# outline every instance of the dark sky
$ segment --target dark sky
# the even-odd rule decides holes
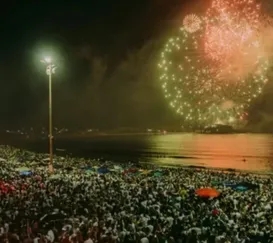
[[[160,49],[170,31],[181,23],[184,14],[193,11],[201,11],[202,6],[197,1],[169,0],[96,0],[83,1],[7,1],[1,8],[1,36],[0,79],[2,92],[1,99],[1,127],[47,126],[48,83],[44,67],[39,61],[44,55],[51,54],[54,58],[58,67],[57,72],[53,79],[53,104],[54,124],[59,127],[72,127],[76,128],[91,127],[107,128],[122,127],[157,127],[179,125],[179,119],[168,106],[163,97],[156,75],[156,65]],[[255,115],[252,120],[257,123],[264,117],[272,117],[272,93],[259,101],[254,110]]]

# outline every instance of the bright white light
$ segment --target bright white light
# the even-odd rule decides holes
[[[46,63],[51,63],[51,57],[45,57],[44,59]]]
[[[235,119],[234,117],[230,117],[229,120],[230,123],[232,123],[236,120]]]

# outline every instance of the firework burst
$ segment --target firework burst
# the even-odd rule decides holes
[[[260,10],[260,5],[256,4],[253,0],[213,0],[211,8],[208,9],[205,19],[204,50],[205,56],[214,66],[219,79],[226,80],[242,79],[254,71],[262,58],[259,54],[260,48],[258,35],[257,35],[260,28],[260,21],[261,17]]]
[[[250,7],[246,8],[252,13],[244,16],[243,3],[253,3],[246,1],[237,2],[236,0],[223,4],[223,1],[215,0],[213,6],[209,9],[205,20],[205,24],[200,25],[198,31],[189,30],[189,26],[184,23],[184,27],[180,29],[179,33],[173,37],[169,39],[162,52],[159,64],[160,72],[160,80],[166,99],[169,100],[170,106],[179,114],[183,117],[183,120],[193,125],[207,125],[220,122],[225,124],[244,123],[247,118],[247,110],[249,106],[262,92],[264,86],[267,81],[266,72],[268,71],[269,63],[260,53],[261,47],[261,39],[257,37],[259,9],[259,5],[253,5],[253,12]],[[234,11],[240,9],[242,13]],[[187,18],[192,18],[190,14]]]
[[[191,15],[188,15],[184,18],[183,23],[185,30],[189,32],[189,33],[193,33],[199,30],[201,26],[201,20],[198,16],[194,14],[189,14]]]
[[[247,111],[251,103],[260,95],[267,80],[266,74],[269,66],[267,51],[272,47],[273,39],[268,40],[269,33],[270,19],[262,15],[260,9],[261,7],[251,0],[213,0],[211,6],[208,10],[205,17],[200,18],[195,15],[187,15],[183,21],[183,25],[178,34],[168,40],[162,52],[159,64],[161,84],[166,98],[174,110],[182,116],[183,120],[193,125],[208,125],[219,122],[227,124],[244,123],[247,119]],[[273,30],[270,26],[271,31],[273,38]]]
[[[199,124],[206,125],[221,121],[227,123],[236,121],[245,118],[245,111],[251,101],[261,93],[263,85],[267,80],[264,74],[267,68],[266,64],[259,66],[254,75],[245,80],[241,80],[235,83],[221,82],[215,77],[210,65],[207,64],[203,59],[199,41],[202,36],[188,33],[184,28],[181,28],[178,35],[169,39],[161,55],[159,66],[161,74],[160,78],[166,99],[168,99],[171,107],[187,121],[193,124]]]

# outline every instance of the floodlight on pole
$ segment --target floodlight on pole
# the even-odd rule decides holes
[[[46,57],[45,56],[44,61],[49,64],[50,62],[51,64],[51,57]]]
[[[55,72],[56,66],[52,63],[52,59],[49,57],[47,57],[40,61],[46,64],[46,73],[49,77],[49,166],[49,173],[53,173],[54,172],[53,161],[53,134],[52,116],[52,74],[56,73]]]

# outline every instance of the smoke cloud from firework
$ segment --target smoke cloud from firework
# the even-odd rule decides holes
[[[207,11],[205,19],[205,44],[204,53],[205,51],[207,61],[211,62],[217,77],[221,80],[228,80],[245,79],[251,74],[255,73],[258,65],[272,56],[273,46],[273,29],[271,19],[265,15],[263,16],[261,12],[261,6],[250,0],[243,1],[237,0],[228,0],[224,1],[220,0],[214,0],[211,7]]]

